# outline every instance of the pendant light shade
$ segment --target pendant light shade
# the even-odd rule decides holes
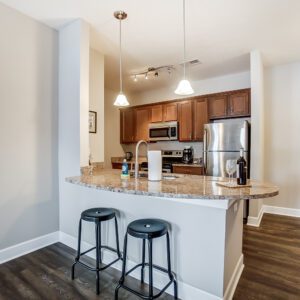
[[[184,79],[180,81],[176,90],[175,91],[176,94],[181,95],[190,95],[194,93],[194,91],[189,81],[185,79]]]
[[[183,39],[184,45],[183,58],[183,62],[184,74],[183,78],[179,83],[176,90],[173,92],[176,93],[174,94],[186,96],[184,95],[190,95],[194,93],[194,91],[190,83],[186,78],[186,39],[185,20],[185,0],[183,0]]]
[[[129,103],[126,97],[123,93],[122,93],[118,94],[118,95],[114,103],[115,106],[119,106],[121,107],[128,106],[129,104]]]
[[[121,28],[122,30],[121,24],[122,20],[126,19],[127,18],[127,14],[123,11],[117,11],[114,13],[114,17],[119,20],[119,62],[120,86],[120,92],[115,101],[114,104],[116,106],[124,107],[129,105],[129,103],[126,97],[123,93],[122,76],[122,33]]]

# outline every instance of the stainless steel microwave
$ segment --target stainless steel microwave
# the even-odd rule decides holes
[[[174,140],[178,140],[178,122],[174,121],[170,122],[154,123],[149,123],[149,140],[152,141],[163,141]]]

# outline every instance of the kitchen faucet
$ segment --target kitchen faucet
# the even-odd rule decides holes
[[[135,179],[137,179],[139,174],[139,164],[138,160],[139,156],[139,148],[140,144],[145,143],[147,146],[148,148],[148,144],[145,140],[142,140],[138,141],[138,142],[136,146],[136,152],[135,167]]]

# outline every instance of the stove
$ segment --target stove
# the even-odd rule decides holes
[[[183,151],[181,150],[162,150],[162,172],[165,173],[172,173],[173,171],[173,169],[172,164],[177,163],[182,163],[183,153]],[[148,171],[148,164],[147,162],[143,162],[141,165],[141,170],[144,171]]]
[[[183,158],[183,151],[181,150],[162,150],[162,158],[163,168],[164,168],[168,170],[168,173],[173,173],[173,169],[172,165],[175,163],[181,163]]]

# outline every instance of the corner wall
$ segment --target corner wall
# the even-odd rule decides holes
[[[0,249],[2,249],[57,231],[59,227],[58,172],[58,157],[57,153],[58,141],[58,86],[57,82],[58,74],[57,66],[58,62],[58,40],[56,31],[12,9],[0,4],[0,18],[1,22],[0,31],[0,99],[1,103],[0,118],[0,137],[1,141],[0,156]]]
[[[300,169],[299,165],[300,143],[299,133],[300,131],[300,120],[299,116],[300,108],[300,62],[286,64],[273,67],[266,69],[265,76],[266,101],[265,120],[266,125],[265,142],[265,179],[279,186],[279,196],[270,199],[264,200],[264,204],[287,208],[298,209],[298,215],[300,215]]]

